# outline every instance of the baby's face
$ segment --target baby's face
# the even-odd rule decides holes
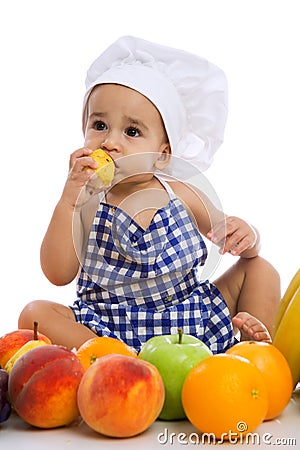
[[[156,167],[162,169],[167,162],[170,151],[168,140],[160,114],[154,105],[144,96],[135,90],[116,84],[97,85],[93,90],[88,100],[87,121],[85,131],[85,146],[92,150],[101,147],[113,158],[116,166],[116,176],[121,179],[140,174],[153,173]]]

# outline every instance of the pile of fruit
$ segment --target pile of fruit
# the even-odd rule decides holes
[[[11,411],[11,406],[7,396],[8,386],[8,373],[4,369],[0,369],[0,423],[4,422],[10,417]]]
[[[123,342],[109,337],[95,337],[84,343],[79,349],[71,351],[64,347],[52,344],[49,338],[38,332],[36,323],[33,330],[17,330],[0,337],[0,422],[6,421],[13,410],[30,425],[41,428],[52,428],[69,425],[80,417],[95,431],[111,437],[131,437],[143,432],[157,419],[166,420],[188,419],[200,432],[209,433],[224,439],[232,433],[244,434],[254,431],[263,421],[275,418],[284,410],[300,377],[300,354],[295,364],[295,356],[299,347],[299,340],[291,342],[287,323],[295,318],[295,308],[300,308],[300,271],[298,271],[282,300],[274,333],[274,344],[262,343],[250,341],[238,343],[224,354],[214,355],[203,342],[178,330],[178,334],[153,337],[144,344],[139,354]],[[293,333],[299,332],[298,324]]]

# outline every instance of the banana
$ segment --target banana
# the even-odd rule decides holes
[[[300,269],[299,269],[294,276],[288,286],[283,297],[282,298],[277,311],[275,319],[275,322],[272,334],[273,340],[275,336],[275,335],[287,308],[297,289],[300,285]]]
[[[300,286],[298,286],[291,298],[284,312],[273,339],[273,345],[278,348],[285,357],[291,370],[294,389],[300,380]]]
[[[11,371],[13,367],[16,362],[22,355],[31,350],[34,348],[44,345],[50,345],[45,342],[46,341],[38,340],[30,340],[23,345],[8,361],[5,366],[4,369],[10,374]]]

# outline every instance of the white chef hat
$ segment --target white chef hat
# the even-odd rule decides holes
[[[85,94],[83,108],[85,113],[88,98],[92,90],[96,85],[108,83],[120,84],[138,91],[150,100],[156,107],[160,113],[169,139],[172,155],[191,164],[200,171],[206,170],[212,162],[214,154],[222,142],[227,115],[227,82],[223,71],[203,58],[181,50],[167,47],[138,38],[130,36],[123,36],[106,49],[92,64],[87,73]]]

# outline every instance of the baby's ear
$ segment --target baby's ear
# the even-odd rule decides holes
[[[160,170],[164,169],[168,164],[170,160],[171,153],[170,144],[168,143],[164,143],[166,144],[163,144],[161,149],[160,154],[157,159],[155,163],[155,167]]]

